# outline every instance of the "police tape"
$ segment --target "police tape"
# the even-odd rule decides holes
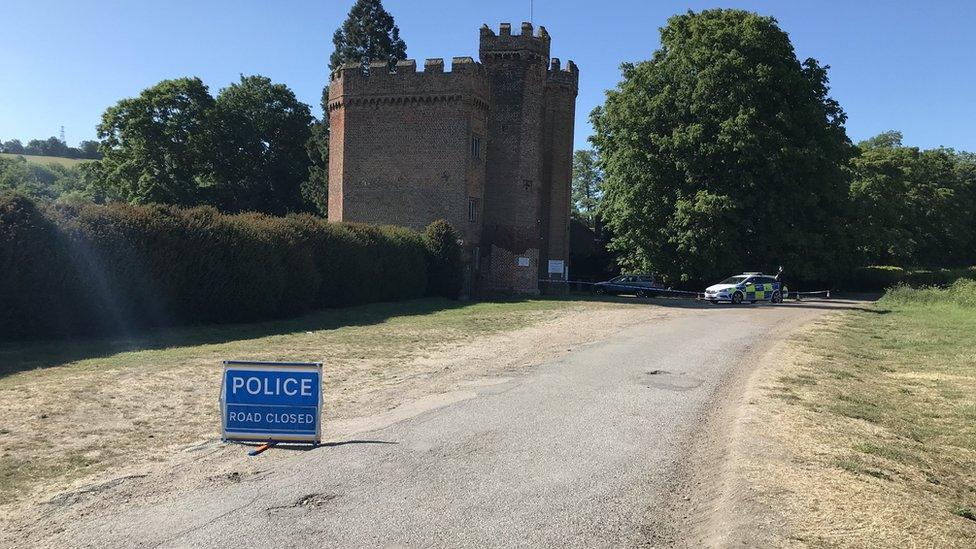
[[[644,291],[648,293],[668,293],[682,295],[694,295],[698,299],[703,299],[705,293],[691,291],[677,290],[666,288],[660,288],[614,283],[614,288],[618,288],[638,290]],[[540,283],[550,283],[573,284],[594,286],[600,283],[575,280],[539,279]],[[831,290],[825,290],[804,292],[788,291],[788,296],[818,295],[824,294],[826,298],[830,298],[830,294]]]
[[[830,294],[831,290],[820,290],[822,291],[802,292],[789,292],[790,295],[816,295],[825,294],[825,297],[830,298]]]

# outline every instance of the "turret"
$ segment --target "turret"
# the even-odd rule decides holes
[[[533,35],[533,24],[524,21],[521,26],[521,35],[512,35],[510,23],[501,23],[498,35],[487,25],[482,25],[480,33],[480,45],[479,52],[482,62],[493,56],[508,56],[512,54],[518,54],[536,56],[548,60],[550,49],[550,36],[543,25]]]

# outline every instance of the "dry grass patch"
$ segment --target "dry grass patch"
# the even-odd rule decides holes
[[[478,375],[497,375],[519,352],[538,353],[548,346],[542,328],[526,349],[505,343],[506,336],[560,322],[600,322],[608,328],[637,317],[633,303],[543,299],[506,302],[461,303],[443,300],[423,300],[323,311],[295,319],[261,324],[210,326],[169,330],[138,341],[110,340],[44,343],[0,346],[0,400],[5,404],[0,426],[0,497],[6,504],[28,496],[61,491],[75,481],[169,458],[186,448],[219,438],[218,399],[222,359],[321,361],[325,364],[324,390],[326,422],[385,412],[421,395],[453,390],[458,380]],[[477,351],[490,358],[478,360]],[[617,311],[611,319],[603,312]]]
[[[789,462],[771,464],[770,490],[786,490],[786,494],[770,504],[786,506],[794,542],[816,547],[974,547],[976,541],[976,375],[976,308],[952,302],[905,300],[896,294],[882,299],[873,309],[845,314],[797,337],[791,344],[798,361],[766,387],[768,414],[777,424],[776,439],[787,451]]]

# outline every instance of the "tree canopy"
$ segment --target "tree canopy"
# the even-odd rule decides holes
[[[892,131],[883,133],[859,144],[860,153],[852,162],[851,198],[854,209],[851,223],[855,229],[860,262],[865,263],[932,268],[966,265],[974,257],[974,219],[976,215],[976,161],[972,154],[943,149],[924,150],[903,146],[901,133]]]
[[[215,116],[219,120],[218,159],[215,166],[215,185],[213,202],[226,211],[260,211],[276,214],[305,210],[299,187],[308,177],[308,158],[304,146],[311,136],[310,127],[312,119],[309,106],[299,101],[286,85],[272,83],[271,79],[261,76],[241,76],[240,81],[225,88],[217,95],[215,103]]]
[[[576,150],[573,157],[572,192],[572,214],[585,223],[592,230],[596,224],[601,193],[600,186],[602,182],[603,175],[598,165],[596,152],[592,150]]]
[[[330,72],[349,62],[359,62],[366,71],[370,63],[382,61],[387,63],[391,70],[395,67],[397,62],[406,58],[406,43],[400,38],[399,30],[391,14],[384,9],[381,0],[357,0],[351,9],[344,23],[334,34],[333,41],[335,49],[330,58]]]
[[[611,242],[624,268],[659,272],[672,281],[712,279],[746,269],[765,269],[788,263],[794,276],[810,279],[830,279],[843,271],[850,247],[846,225],[848,182],[844,169],[854,150],[844,131],[845,113],[828,94],[827,68],[810,58],[800,63],[787,35],[772,18],[744,11],[715,9],[672,17],[661,31],[662,46],[649,61],[622,65],[623,81],[608,93],[606,104],[593,112],[594,142],[605,172],[603,212],[614,236]]]
[[[306,202],[313,205],[320,215],[328,217],[328,182],[330,123],[328,105],[329,87],[325,86],[321,96],[322,119],[313,121],[310,131],[311,135],[306,144],[306,151],[309,161],[308,176],[306,181],[302,184],[301,193]]]
[[[86,179],[92,186],[96,198],[137,203],[162,203],[182,205],[210,204],[230,212],[253,210],[275,214],[307,210],[307,206],[301,197],[300,186],[307,177],[308,161],[304,146],[311,136],[309,126],[312,119],[308,105],[299,102],[288,87],[261,76],[242,76],[240,81],[222,90],[215,99],[199,78],[184,78],[164,81],[143,91],[138,97],[124,100],[106,110],[98,129],[104,159],[86,170]]]
[[[107,109],[97,130],[102,143],[101,180],[106,196],[134,203],[164,203],[182,205],[194,205],[203,202],[201,190],[214,186],[213,167],[215,141],[214,100],[201,80],[195,77],[166,80],[142,91],[138,97],[122,100]]]

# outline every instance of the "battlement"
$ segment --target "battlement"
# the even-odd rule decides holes
[[[570,87],[575,90],[578,90],[579,69],[572,60],[568,61],[566,67],[562,69],[560,60],[557,58],[551,58],[550,65],[547,75],[547,83]]]
[[[473,96],[487,107],[485,92],[487,88],[487,77],[484,67],[469,57],[453,57],[450,70],[446,70],[443,58],[425,59],[422,71],[418,71],[416,60],[411,59],[399,61],[392,72],[385,62],[372,63],[367,73],[359,63],[346,63],[332,74],[329,92],[331,109],[340,106],[344,99],[365,98],[394,100],[459,99],[465,96]]]
[[[533,24],[524,21],[521,25],[521,35],[512,35],[511,23],[501,23],[497,34],[487,25],[482,26],[480,32],[480,44],[479,51],[482,60],[492,57],[506,57],[512,54],[527,53],[548,59],[550,51],[550,36],[544,26],[540,26],[533,35]]]
[[[405,79],[414,78],[418,75],[440,75],[445,74],[462,75],[483,74],[484,70],[481,64],[476,62],[470,57],[453,57],[451,71],[444,71],[444,58],[433,58],[424,60],[424,71],[417,72],[417,61],[413,59],[399,61],[394,70],[389,70],[387,62],[374,62],[370,64],[366,72],[359,63],[346,63],[332,73],[331,78],[332,82],[341,81],[345,82],[362,80],[371,81],[383,81],[393,79]]]

